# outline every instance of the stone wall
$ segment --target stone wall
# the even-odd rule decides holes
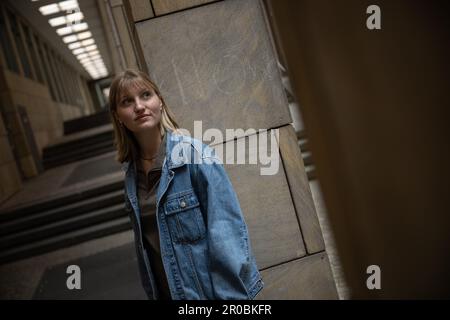
[[[218,151],[223,149],[222,158],[238,197],[249,228],[251,243],[266,285],[258,299],[336,299],[337,294],[307,178],[292,122],[277,60],[262,2],[254,0],[198,1],[141,1],[133,0],[128,3],[131,9],[134,29],[150,76],[157,84],[181,127],[186,129],[195,137],[200,138]],[[269,164],[261,162],[261,154],[280,159],[276,171],[264,176],[261,169]],[[239,164],[231,151],[244,142],[245,147],[245,162]],[[264,139],[271,143],[259,145]],[[256,163],[251,164],[249,159],[257,159]],[[231,129],[235,135],[227,135]]]

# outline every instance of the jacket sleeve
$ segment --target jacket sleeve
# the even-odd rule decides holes
[[[194,165],[196,191],[204,217],[207,230],[208,259],[213,290],[216,299],[250,299],[245,284],[250,282],[250,274],[251,252],[247,227],[237,197],[230,180],[220,160],[214,156],[211,148],[206,147],[208,152],[202,155],[202,163]]]

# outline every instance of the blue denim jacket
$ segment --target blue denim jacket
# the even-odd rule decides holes
[[[172,299],[253,299],[264,285],[256,264],[251,248],[247,229],[236,194],[220,160],[215,156],[212,148],[193,138],[166,131],[166,155],[162,169],[160,182],[157,192],[157,221],[159,230],[162,259],[171,293]],[[140,214],[136,191],[136,170],[134,162],[125,162],[122,168],[126,171],[125,182],[125,204],[130,216],[135,235],[135,239],[139,268],[143,285],[149,299],[159,299],[151,266],[149,262],[143,242],[141,229]]]

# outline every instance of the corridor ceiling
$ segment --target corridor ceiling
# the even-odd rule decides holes
[[[70,63],[81,73],[88,78],[95,79],[102,78],[108,75],[111,69],[111,61],[108,51],[101,17],[97,5],[96,0],[67,0],[63,1],[47,0],[9,0],[10,5],[16,9],[40,35],[50,42],[57,51],[62,56]]]

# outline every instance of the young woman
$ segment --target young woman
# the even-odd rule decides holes
[[[118,151],[118,161],[124,163],[125,177],[125,205],[130,215],[135,237],[136,248],[142,283],[149,299],[253,299],[264,286],[252,252],[247,229],[236,194],[222,164],[211,148],[197,140],[181,134],[173,117],[157,87],[144,72],[126,70],[115,77],[110,88],[110,110],[115,133],[115,141]]]

